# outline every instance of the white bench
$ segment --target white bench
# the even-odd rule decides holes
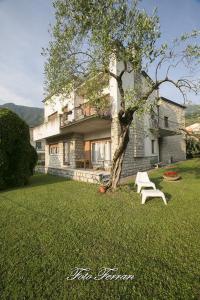
[[[143,190],[141,191],[142,199],[142,204],[145,204],[147,198],[150,197],[158,197],[162,198],[166,206],[167,204],[167,203],[164,193],[157,189],[155,190]]]

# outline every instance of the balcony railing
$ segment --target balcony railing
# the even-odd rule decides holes
[[[174,131],[175,132],[180,130],[180,128],[183,128],[184,124],[180,122],[173,120],[167,120],[167,123],[165,119],[166,118],[159,117],[159,128],[162,129],[170,131]]]
[[[72,111],[67,112],[61,115],[60,120],[60,127],[64,127],[72,122],[80,120],[88,117],[93,116],[107,117],[107,118],[111,117],[111,109],[109,108],[104,109],[100,109],[92,107],[86,103],[84,103],[74,108],[74,115]],[[73,119],[68,116],[73,115],[74,117]]]
[[[78,120],[83,118],[86,117],[94,115],[98,114],[97,113],[97,109],[94,109],[96,108],[90,106],[86,103],[84,103],[82,104],[77,107],[75,107],[75,120]]]
[[[151,118],[150,117],[149,123],[150,131],[154,133],[157,133],[160,137],[173,135],[180,134],[181,132],[181,128],[185,127],[184,126],[184,124],[174,120],[170,120],[162,117],[156,116]]]

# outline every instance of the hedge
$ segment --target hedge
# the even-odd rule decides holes
[[[33,170],[36,164],[37,160],[37,155],[36,151],[30,143],[30,139],[29,128],[27,124],[15,113],[7,109],[0,109],[0,189],[4,189],[9,187],[20,186],[27,184],[30,176],[33,174]]]

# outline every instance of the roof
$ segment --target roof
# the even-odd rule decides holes
[[[169,103],[180,107],[184,109],[186,108],[186,106],[173,101],[167,98],[161,96],[160,99]]]
[[[191,125],[186,127],[186,130],[194,132],[200,132],[200,123],[195,123]]]
[[[153,79],[149,76],[145,70],[142,70],[141,73],[151,84],[155,84],[154,83]]]
[[[162,99],[162,100],[174,105],[178,106],[184,109],[186,109],[186,106],[179,103],[173,101],[165,97],[162,97],[161,95],[160,99]],[[147,71],[142,70],[142,72],[141,72],[144,77],[148,80],[151,82],[149,83],[154,83],[153,79],[145,72]]]

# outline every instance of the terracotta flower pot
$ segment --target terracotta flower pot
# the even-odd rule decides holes
[[[163,178],[167,181],[176,181],[180,179],[182,177],[180,175],[174,176],[167,176],[163,175]]]
[[[106,191],[106,187],[102,185],[100,185],[99,188],[99,192],[101,193],[105,193]]]

